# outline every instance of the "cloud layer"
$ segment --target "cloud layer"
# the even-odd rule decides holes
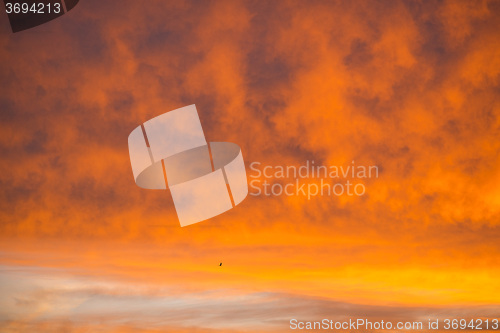
[[[182,293],[234,289],[243,295],[262,292],[301,297],[322,297],[331,302],[380,306],[499,306],[500,170],[500,84],[499,3],[493,1],[365,2],[290,1],[276,2],[228,1],[159,1],[146,4],[122,0],[119,5],[87,0],[59,19],[22,33],[10,34],[6,16],[1,22],[0,111],[0,221],[2,263],[7,267],[25,266],[66,270],[122,286],[138,282],[162,287],[175,286]],[[263,165],[302,165],[307,159],[326,165],[366,164],[380,166],[379,178],[366,181],[367,193],[364,197],[249,197],[235,209],[209,221],[180,229],[169,192],[140,190],[133,181],[127,149],[127,135],[139,124],[166,111],[196,103],[207,140],[236,142],[241,148],[246,162],[260,161]]]

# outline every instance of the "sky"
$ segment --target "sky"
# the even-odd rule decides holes
[[[364,318],[418,320],[433,318],[500,318],[500,298],[500,1],[485,1],[134,1],[106,2],[95,0],[82,0],[72,11],[49,23],[13,35],[6,15],[0,15],[0,285],[0,331],[5,332],[285,332],[292,318],[303,320]],[[359,180],[367,187],[364,196],[249,196],[232,210],[209,220],[181,229],[169,191],[144,190],[134,184],[126,139],[134,128],[157,115],[195,103],[207,141],[228,141],[240,145],[249,176],[251,163],[300,166],[309,161],[325,166],[378,165],[379,177]]]

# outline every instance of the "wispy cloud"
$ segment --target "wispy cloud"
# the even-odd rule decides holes
[[[372,321],[419,321],[427,323],[429,319],[440,319],[458,316],[465,318],[474,318],[480,313],[482,318],[495,318],[498,308],[490,306],[430,307],[374,305],[367,305],[339,302],[327,297],[313,297],[271,292],[256,292],[250,293],[232,289],[221,289],[180,294],[172,291],[181,286],[169,285],[158,288],[145,284],[98,280],[83,276],[77,276],[54,270],[13,267],[3,267],[2,279],[2,308],[6,310],[2,317],[1,326],[8,330],[20,325],[44,325],[55,328],[63,322],[74,329],[91,327],[97,323],[109,329],[116,329],[120,327],[178,330],[195,329],[206,331],[212,330],[259,331],[285,331],[289,329],[291,318],[303,321],[319,321],[326,319],[343,322],[360,318]]]

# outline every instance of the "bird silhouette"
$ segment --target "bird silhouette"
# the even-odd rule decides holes
[[[222,264],[221,262],[219,266],[222,266]]]

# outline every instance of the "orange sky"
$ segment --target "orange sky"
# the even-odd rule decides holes
[[[82,0],[73,11],[47,24],[12,35],[5,15],[0,15],[0,33],[2,90],[0,94],[0,208],[0,288],[6,297],[0,303],[0,327],[4,332],[39,331],[153,332],[174,331],[289,331],[288,321],[295,317],[307,320],[329,317],[426,318],[446,316],[489,317],[500,314],[500,42],[500,2],[490,1],[335,2],[323,1],[192,1],[121,1],[119,6],[96,0]],[[240,145],[247,166],[256,160],[264,165],[303,165],[307,159],[323,165],[379,165],[379,178],[365,181],[366,195],[359,197],[249,197],[234,209],[211,220],[180,228],[169,192],[142,190],[134,184],[127,148],[127,136],[137,125],[162,113],[195,103],[208,141],[230,141]]]

